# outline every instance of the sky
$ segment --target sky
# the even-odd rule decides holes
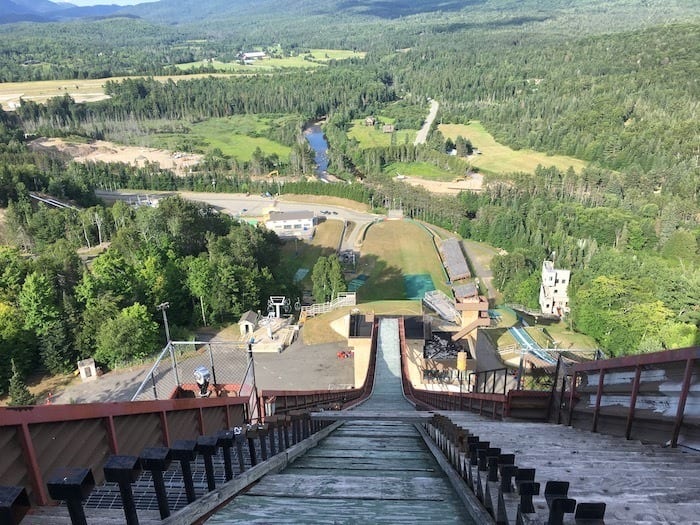
[[[156,1],[154,0],[64,0],[68,3],[79,6],[86,6],[102,4],[130,5],[134,5],[139,3],[143,3],[147,1]]]

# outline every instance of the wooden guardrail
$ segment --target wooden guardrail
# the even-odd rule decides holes
[[[572,367],[568,390],[562,395],[562,403],[568,412],[568,424],[593,431],[662,443],[667,442],[674,447],[678,445],[681,437],[683,442],[697,446],[700,442],[700,347],[644,354],[577,364]]]

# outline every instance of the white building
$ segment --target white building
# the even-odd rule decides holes
[[[266,227],[276,233],[280,238],[302,238],[309,239],[313,237],[315,226],[315,217],[313,212],[309,211],[298,211],[288,212],[270,211],[269,218],[265,223]]]
[[[241,54],[242,59],[245,60],[252,60],[252,61],[264,59],[267,56],[265,52],[261,52],[255,51],[253,52],[245,52]]]
[[[539,301],[542,313],[548,315],[557,315],[563,318],[570,310],[569,306],[568,287],[570,279],[570,270],[555,269],[552,261],[544,261],[542,268],[542,282],[540,290]]]

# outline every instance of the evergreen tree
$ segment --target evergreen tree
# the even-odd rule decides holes
[[[34,396],[29,391],[13,360],[11,361],[12,371],[12,376],[9,385],[9,392],[11,399],[8,405],[13,406],[24,406],[34,404]]]

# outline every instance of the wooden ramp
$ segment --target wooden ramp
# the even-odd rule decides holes
[[[319,523],[350,523],[423,524],[427,522],[443,524],[473,523],[412,423],[349,421],[281,473],[267,476],[207,521],[207,524],[264,523],[314,524]]]
[[[398,321],[394,319],[382,319],[379,328],[374,386],[371,397],[362,405],[344,414],[347,418],[342,426],[280,473],[268,475],[208,520],[206,524],[256,523],[309,524],[326,523],[417,524],[432,523],[441,524],[474,523],[413,422],[418,419],[412,405],[403,397],[400,372],[400,351]],[[377,420],[380,414],[385,415],[384,420]]]

